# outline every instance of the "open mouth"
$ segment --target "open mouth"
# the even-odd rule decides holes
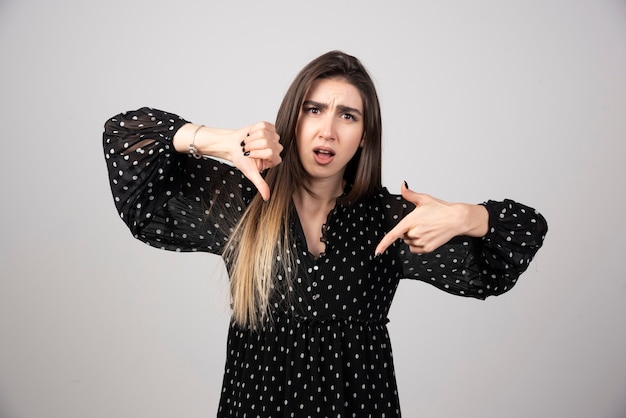
[[[334,156],[335,154],[333,151],[325,149],[315,149],[314,152],[316,155],[321,156]]]
[[[314,158],[317,163],[321,165],[325,165],[329,164],[334,159],[335,153],[332,149],[328,148],[320,148],[322,147],[313,149]]]

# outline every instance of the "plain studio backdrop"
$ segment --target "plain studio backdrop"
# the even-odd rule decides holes
[[[142,0],[78,1],[6,0],[0,1],[0,109],[3,149],[0,160],[2,226],[0,278],[0,414],[1,418],[214,417],[220,394],[229,316],[227,279],[220,257],[204,254],[179,254],[156,250],[132,238],[113,206],[101,145],[102,125],[111,115],[146,105],[174,112],[194,122],[236,129],[260,120],[274,121],[280,100],[297,71],[315,56],[335,48],[358,56],[370,71],[379,90],[384,120],[384,184],[396,194],[405,179],[413,189],[451,201],[479,202],[510,197],[541,210],[551,226],[544,247],[512,292],[483,302],[451,296],[421,282],[402,281],[389,317],[403,414],[408,417],[481,417],[622,418],[626,416],[626,307],[624,194],[626,190],[626,3],[618,0],[445,1],[404,1],[231,2]]]

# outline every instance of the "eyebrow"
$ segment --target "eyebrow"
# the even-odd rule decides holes
[[[362,116],[362,112],[358,109],[343,105],[337,105],[337,109],[342,113],[353,113]],[[328,108],[328,104],[326,104],[318,102],[311,100],[307,100],[303,102],[303,107],[306,106],[311,106],[326,110]]]

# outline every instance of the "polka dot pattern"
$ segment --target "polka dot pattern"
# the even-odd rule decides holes
[[[547,228],[544,218],[533,209],[510,200],[485,202],[490,218],[489,233],[483,238],[457,237],[434,252],[423,255],[412,254],[399,239],[381,257],[373,258],[375,247],[385,233],[415,207],[411,203],[382,189],[375,197],[349,206],[337,205],[328,216],[322,237],[326,244],[325,252],[317,259],[308,252],[302,227],[294,210],[293,225],[295,264],[292,287],[287,288],[283,276],[276,277],[271,302],[271,316],[260,330],[248,330],[232,324],[229,329],[226,363],[218,417],[398,417],[400,413],[391,346],[386,326],[388,313],[400,279],[409,278],[429,283],[449,293],[483,299],[510,290],[542,244]],[[176,251],[201,251],[220,254],[229,235],[255,192],[252,185],[236,169],[212,159],[196,159],[175,152],[171,144],[172,136],[186,122],[177,116],[153,109],[145,108],[112,117],[106,124],[103,141],[114,200],[121,217],[138,239],[156,247]]]

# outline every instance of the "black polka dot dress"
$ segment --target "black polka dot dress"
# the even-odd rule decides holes
[[[513,286],[543,242],[547,229],[545,219],[533,209],[509,200],[484,203],[490,215],[490,230],[484,238],[457,237],[433,253],[422,255],[412,254],[400,239],[380,257],[374,258],[374,249],[384,234],[415,206],[383,188],[375,197],[348,207],[338,204],[330,213],[324,228],[325,252],[317,259],[308,252],[304,235],[296,213],[292,224],[296,265],[292,287],[271,297],[271,319],[259,330],[244,329],[232,324],[229,329],[225,370],[218,417],[397,417],[401,415],[390,341],[386,326],[388,313],[400,279],[405,278],[421,280],[452,294],[481,298],[506,292]],[[176,152],[172,144],[172,136],[186,121],[176,115],[148,108],[116,115],[106,122],[103,143],[114,200],[120,215],[135,237],[155,247],[175,251],[200,251],[221,254],[229,236],[256,190],[235,168],[211,158],[196,159]],[[275,281],[278,287],[284,278],[278,276]]]

